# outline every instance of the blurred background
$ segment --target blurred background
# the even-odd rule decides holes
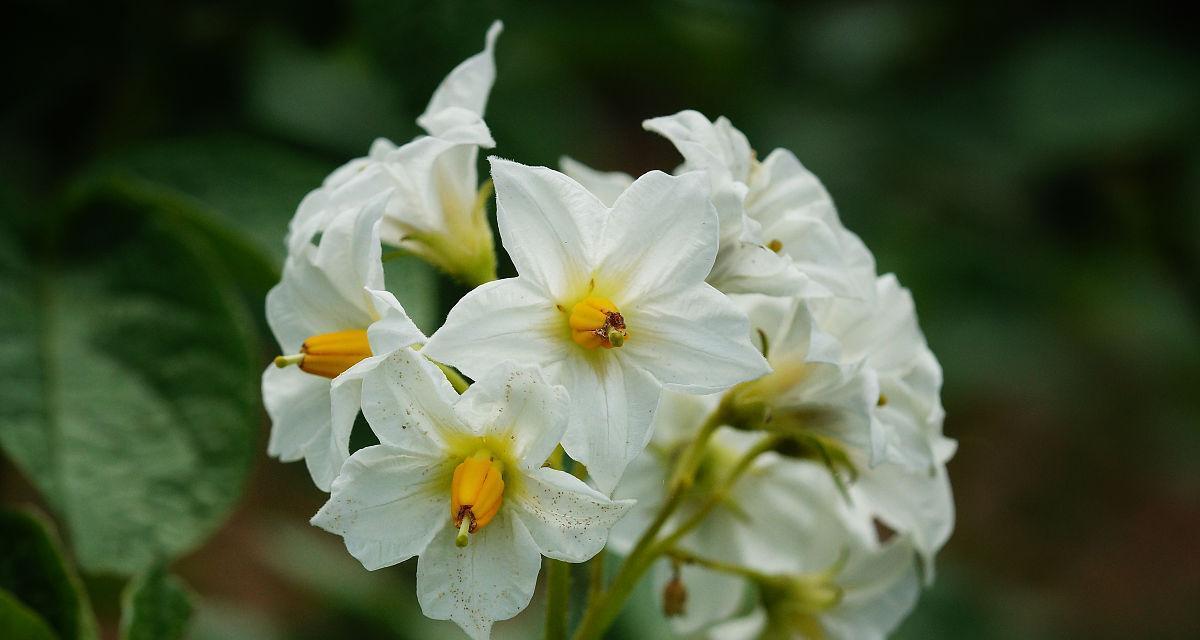
[[[792,149],[829,187],[846,223],[913,292],[924,330],[945,371],[946,433],[961,443],[950,468],[958,512],[957,530],[940,559],[938,578],[897,638],[1200,638],[1200,37],[1194,20],[1146,5],[1118,9],[1080,2],[662,2],[653,4],[398,1],[98,3],[9,2],[0,31],[0,267],[0,369],[0,493],[6,506],[32,504],[50,514],[81,572],[104,637],[116,637],[124,577],[171,558],[172,584],[194,595],[193,639],[454,638],[455,631],[420,617],[411,586],[413,564],[369,574],[344,552],[338,539],[306,525],[323,500],[301,465],[268,460],[256,378],[276,348],[263,320],[263,294],[278,278],[285,225],[305,192],[380,135],[402,143],[418,133],[414,120],[445,72],[479,49],[493,17],[507,23],[497,49],[498,78],[486,115],[502,156],[552,167],[564,153],[597,167],[635,172],[676,166],[678,158],[668,142],[640,129],[642,119],[690,108],[731,118],[763,156],[776,146]],[[433,330],[462,291],[414,260],[389,263],[388,282],[425,330]],[[612,632],[614,638],[660,637],[656,604],[648,591]],[[519,639],[541,622],[536,606],[501,631]]]

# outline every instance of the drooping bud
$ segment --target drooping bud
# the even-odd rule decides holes
[[[454,526],[459,529],[456,544],[461,547],[466,546],[468,542],[468,534],[473,534],[493,520],[501,505],[504,491],[503,464],[488,450],[480,449],[457,466],[453,474],[451,490],[451,516]]]
[[[302,371],[331,379],[336,377],[362,360],[372,355],[366,329],[356,329],[315,335],[305,340],[299,354],[282,355],[275,358],[274,363],[279,368],[298,364]]]
[[[568,320],[573,341],[586,349],[621,347],[628,336],[624,318],[614,303],[610,300],[597,296],[589,296],[572,307]]]
[[[673,570],[673,575],[669,582],[665,585],[662,596],[662,601],[663,615],[669,618],[681,616],[686,613],[686,604],[688,595],[686,587],[681,579],[680,570],[677,563]]]

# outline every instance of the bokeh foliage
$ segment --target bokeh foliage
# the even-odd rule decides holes
[[[828,185],[846,221],[914,293],[924,328],[946,371],[947,432],[962,443],[951,468],[960,520],[935,585],[899,634],[902,638],[1196,637],[1200,568],[1189,532],[1200,526],[1200,393],[1200,39],[1193,23],[1167,9],[1064,3],[749,2],[573,3],[358,1],[346,3],[116,2],[97,5],[19,0],[6,13],[0,46],[6,81],[0,92],[0,423],[0,490],[9,501],[38,501],[58,520],[74,561],[88,574],[139,574],[149,597],[178,612],[174,579],[151,573],[171,565],[198,593],[194,638],[434,637],[446,628],[422,621],[412,604],[409,567],[371,576],[358,571],[329,537],[299,527],[322,500],[299,468],[266,461],[256,378],[274,349],[262,318],[262,295],[278,276],[285,224],[305,191],[380,134],[402,142],[417,133],[414,118],[445,71],[478,48],[491,18],[507,21],[498,49],[499,77],[487,115],[502,156],[552,166],[565,153],[595,166],[637,172],[679,162],[668,144],[640,130],[641,119],[689,108],[732,118],[760,151],[788,146]],[[388,262],[388,282],[424,330],[432,330],[461,291],[412,259]],[[0,622],[72,637],[52,611],[0,592]],[[104,579],[88,579],[103,631],[119,633],[120,591]],[[653,593],[618,628],[634,638],[656,617]]]

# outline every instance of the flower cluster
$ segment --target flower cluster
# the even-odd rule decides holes
[[[941,371],[919,328],[911,298],[892,275],[877,276],[871,251],[841,223],[828,193],[788,150],[775,150],[760,161],[744,136],[724,117],[713,121],[692,110],[644,122],[675,145],[684,162],[672,172],[602,173],[564,157],[560,171],[490,157],[491,181],[479,186],[477,150],[495,145],[482,115],[494,78],[498,22],[488,31],[485,49],[452,70],[417,122],[427,133],[401,146],[378,139],[367,154],[340,167],[302,201],[290,226],[282,280],[267,297],[267,317],[283,352],[263,374],[264,402],[273,424],[268,451],[283,461],[305,459],[315,485],[331,495],[311,522],[344,538],[347,549],[370,570],[417,558],[417,597],[427,616],[454,621],[473,638],[488,638],[493,622],[513,617],[530,603],[542,562],[587,562],[607,548],[626,558],[608,582],[597,557],[594,584],[575,638],[600,638],[640,579],[652,570],[661,587],[663,610],[681,633],[703,632],[719,638],[872,638],[887,635],[911,608],[954,524],[945,465],[956,445],[942,435]],[[382,245],[412,253],[473,287],[431,337],[421,333],[383,282]],[[494,185],[498,232],[518,276],[499,280],[487,206]],[[379,444],[350,452],[350,434],[360,410]]]

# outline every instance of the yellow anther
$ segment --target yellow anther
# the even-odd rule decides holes
[[[778,239],[772,239],[766,246],[772,251],[778,253],[783,249],[783,243]]]
[[[279,368],[298,364],[300,369],[308,373],[329,378],[335,378],[355,364],[372,355],[366,330],[356,329],[315,335],[304,341],[299,354],[282,355],[275,358],[274,363]]]
[[[466,546],[468,539],[467,535],[476,532],[490,522],[498,512],[503,500],[504,485],[503,474],[503,464],[488,450],[480,449],[457,466],[453,475],[451,490],[451,515],[454,526],[460,529],[455,543],[460,546]]]
[[[619,310],[611,300],[597,296],[589,296],[572,307],[568,321],[572,334],[572,339],[581,346],[588,349],[621,347],[629,335],[624,320]]]

